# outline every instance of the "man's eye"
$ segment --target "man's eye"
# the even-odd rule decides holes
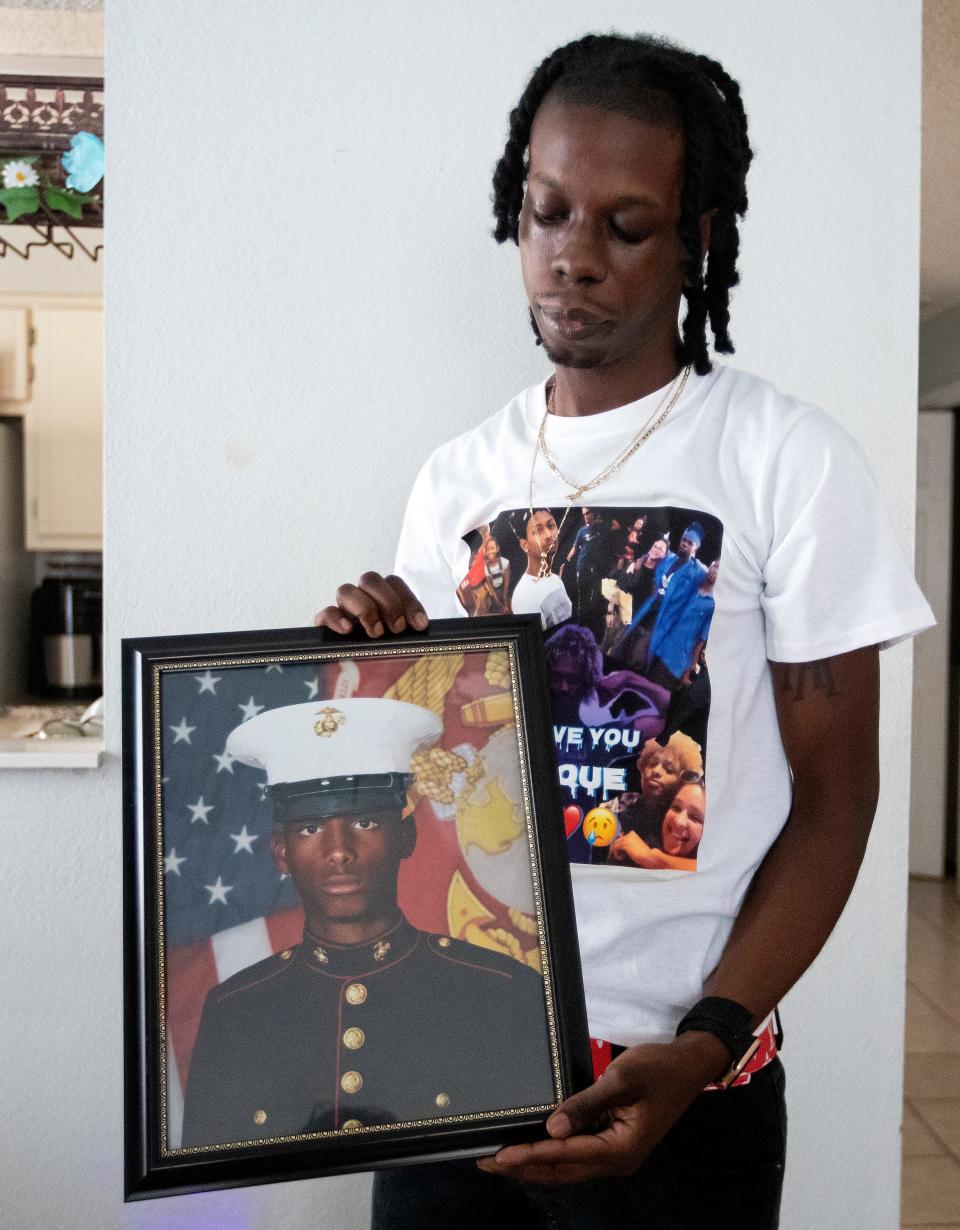
[[[611,222],[611,229],[616,236],[622,241],[629,244],[638,244],[649,238],[649,232],[643,231],[636,231],[624,227],[614,222]]]
[[[312,836],[317,834],[320,830],[321,825],[314,823],[313,823],[302,826],[298,831],[298,835],[303,836]]]
[[[538,223],[546,226],[553,225],[564,220],[563,214],[559,212],[541,211],[534,209],[533,216]]]
[[[361,831],[369,831],[378,828],[378,822],[369,818],[359,818],[353,821],[352,827]]]

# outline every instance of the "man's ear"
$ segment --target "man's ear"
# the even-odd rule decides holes
[[[286,861],[286,839],[284,829],[276,829],[271,833],[270,840],[270,845],[271,851],[277,866],[281,873],[286,875],[290,874],[289,866]]]
[[[400,854],[401,860],[409,858],[413,853],[416,845],[417,837],[415,819],[410,815],[403,818],[400,823]]]

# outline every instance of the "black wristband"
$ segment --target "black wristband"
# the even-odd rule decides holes
[[[749,1010],[735,1001],[721,997],[707,997],[698,1002],[680,1021],[676,1030],[676,1037],[693,1030],[711,1033],[721,1041],[730,1052],[731,1060],[735,1063],[748,1051],[755,1041],[751,1025],[753,1017]]]

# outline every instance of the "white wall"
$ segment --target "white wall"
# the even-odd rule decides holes
[[[507,113],[533,64],[555,44],[593,28],[636,28],[637,21],[718,56],[742,82],[757,150],[734,323],[740,363],[827,407],[865,443],[905,544],[912,541],[915,436],[920,8],[914,1],[700,3],[696,0],[593,0],[589,25],[577,0],[381,4],[254,0],[118,3],[108,13],[110,204],[108,241],[107,580],[112,752],[117,756],[117,651],[120,636],[300,623],[360,566],[388,566],[405,492],[427,449],[489,412],[545,370],[529,339],[515,253],[489,240],[489,175],[504,136]],[[17,1227],[241,1227],[252,1230],[366,1226],[366,1178],[317,1181],[121,1206],[119,774],[115,758],[104,774],[0,779],[0,927],[23,942],[5,946],[0,1078],[4,1186],[0,1207]],[[791,1140],[783,1221],[784,1230],[892,1230],[897,1224],[907,812],[910,655],[899,648],[885,660],[884,756],[891,766],[867,863],[851,906],[823,957],[786,1004]]]

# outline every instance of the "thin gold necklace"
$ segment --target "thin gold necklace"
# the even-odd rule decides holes
[[[552,574],[552,561],[541,550],[538,574],[532,577],[534,582],[542,581]],[[561,537],[564,526],[570,511],[570,506],[564,512],[557,530],[556,547],[554,554],[559,550]],[[531,520],[534,515],[532,505],[532,485],[531,487],[530,498],[531,502],[529,513]],[[535,530],[539,549],[541,544],[539,532]]]
[[[663,423],[682,394],[691,370],[689,364],[680,371],[668,387],[662,399],[647,421],[627,447],[594,477],[583,483],[576,483],[561,472],[547,446],[545,437],[546,423],[553,408],[556,388],[555,379],[550,393],[540,425],[532,459],[529,488],[529,504],[532,516],[534,478],[537,455],[541,453],[553,473],[566,485],[573,490],[563,498],[572,503],[616,473]]]

